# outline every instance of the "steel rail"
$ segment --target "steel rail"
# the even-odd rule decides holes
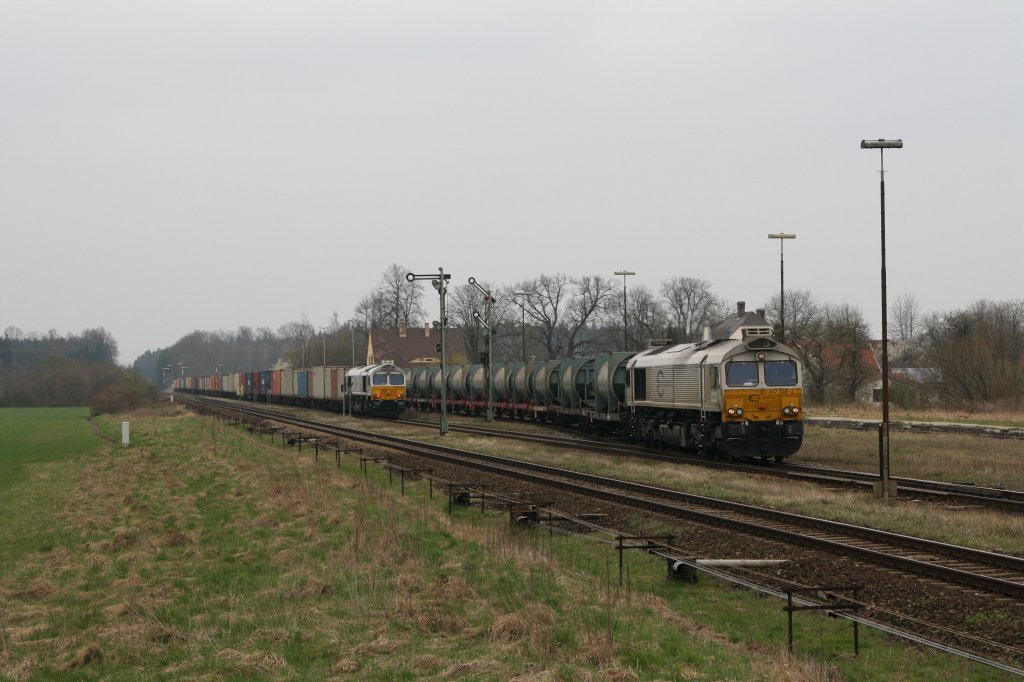
[[[449,424],[449,430],[484,436],[499,437],[568,448],[591,450],[617,455],[677,463],[683,463],[731,471],[760,474],[806,481],[816,484],[853,486],[862,489],[871,489],[878,478],[878,474],[833,468],[810,464],[790,462],[768,466],[709,460],[681,453],[670,455],[650,449],[583,438],[575,438],[523,433],[505,429]],[[961,483],[952,483],[902,477],[890,477],[904,493],[1016,511],[1024,511],[1024,491],[1009,490]],[[420,420],[399,419],[398,423],[421,427],[436,427],[436,423]]]
[[[245,407],[244,412],[265,419],[270,419],[439,460],[460,463],[500,476],[510,476],[543,486],[556,487],[579,495],[599,498],[614,503],[756,535],[859,557],[897,569],[1018,598],[1024,598],[1024,559],[919,538],[686,493],[644,484],[480,453],[328,424],[269,410]],[[971,569],[940,564],[834,539],[827,536],[844,536],[927,554],[1016,573],[1015,580],[975,572]],[[796,527],[815,530],[825,536],[809,535]],[[233,406],[225,411],[237,413],[243,408]],[[744,521],[743,515],[755,519]],[[774,526],[764,524],[771,520]]]

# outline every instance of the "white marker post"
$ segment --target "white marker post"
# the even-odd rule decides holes
[[[129,422],[125,421],[127,422],[122,422],[122,427],[121,432],[122,434],[121,443],[123,447],[128,447],[129,443]]]

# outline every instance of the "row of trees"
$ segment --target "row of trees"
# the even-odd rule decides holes
[[[544,275],[503,286],[485,282],[478,282],[496,298],[491,317],[500,333],[496,337],[495,358],[510,359],[519,355],[520,345],[516,333],[528,329],[528,354],[540,358],[562,357],[601,350],[620,350],[627,346],[632,349],[646,347],[653,338],[669,338],[680,342],[701,339],[704,327],[716,324],[732,307],[713,292],[711,283],[706,280],[688,277],[677,277],[664,281],[656,292],[645,285],[627,286],[625,318],[622,282],[598,275],[572,276],[556,274]],[[392,263],[385,271],[376,287],[358,301],[354,314],[361,328],[388,328],[420,326],[428,318],[422,285],[406,281],[407,268]],[[448,290],[447,303],[448,324],[463,330],[467,340],[467,354],[476,358],[483,346],[482,330],[472,313],[484,311],[483,297],[473,285],[451,283]],[[624,322],[628,332],[628,342],[623,329]]]
[[[133,407],[153,397],[152,386],[138,384],[134,375],[115,364],[118,355],[117,342],[104,328],[88,329],[78,334],[61,335],[54,329],[45,334],[27,333],[15,327],[7,327],[0,339],[0,406],[71,406],[94,405],[94,413],[104,411],[114,404],[120,409]]]
[[[542,275],[507,285],[478,282],[495,296],[492,317],[495,333],[493,351],[497,362],[532,357],[542,359],[648,347],[653,340],[697,341],[705,330],[734,312],[734,305],[716,294],[709,281],[690,277],[671,277],[653,289],[643,285],[628,286],[624,320],[622,281],[603,276]],[[963,309],[925,315],[913,295],[903,295],[890,303],[890,366],[895,370],[894,395],[902,401],[940,402],[952,405],[1001,402],[1018,403],[1024,400],[1024,301],[980,302]],[[437,318],[435,292],[426,285],[406,281],[407,269],[394,263],[385,270],[375,288],[360,299],[351,318],[343,322],[335,312],[326,327],[313,326],[306,318],[275,329],[242,327],[233,332],[193,332],[170,347],[141,356],[135,369],[158,384],[182,373],[205,374],[289,365],[348,364],[364,360],[367,329],[421,326]],[[785,339],[802,356],[806,393],[818,402],[844,402],[868,398],[878,377],[877,352],[865,314],[854,305],[824,301],[806,289],[786,290]],[[483,295],[472,285],[450,282],[447,299],[448,325],[462,330],[467,347],[449,351],[475,360],[486,348],[486,333],[473,313],[485,314]],[[782,336],[778,293],[764,303],[766,318]]]

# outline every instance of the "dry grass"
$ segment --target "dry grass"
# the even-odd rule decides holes
[[[113,448],[83,465],[55,524],[67,529],[66,541],[22,556],[15,569],[0,575],[0,674],[13,679],[70,672],[86,677],[324,678],[387,679],[409,676],[433,679],[610,680],[693,678],[796,680],[822,679],[822,669],[753,641],[734,641],[707,623],[693,620],[661,598],[612,588],[607,576],[569,564],[534,534],[509,531],[506,521],[492,521],[475,513],[448,517],[440,500],[428,501],[422,489],[405,497],[362,478],[353,466],[341,473],[309,457],[206,421],[174,417],[137,420],[132,431],[142,445],[125,450]],[[641,663],[621,655],[638,641],[658,655]],[[678,656],[707,662],[679,665]]]
[[[891,402],[890,407],[890,416],[891,420],[912,421],[993,424],[1012,426],[1024,426],[1024,414],[1021,410],[999,405],[983,404],[976,405],[973,409],[962,409],[937,407],[931,408],[904,408]],[[853,403],[833,406],[821,405],[807,405],[807,414],[814,416],[832,416],[871,420],[881,420],[881,409],[879,405],[863,403]]]

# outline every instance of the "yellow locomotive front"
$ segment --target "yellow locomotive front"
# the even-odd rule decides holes
[[[721,406],[722,438],[724,450],[734,457],[772,457],[778,462],[796,452],[802,444],[803,428],[802,422],[803,414],[800,366],[792,350],[769,339],[755,339],[746,343],[737,353],[729,355],[722,359]]]

